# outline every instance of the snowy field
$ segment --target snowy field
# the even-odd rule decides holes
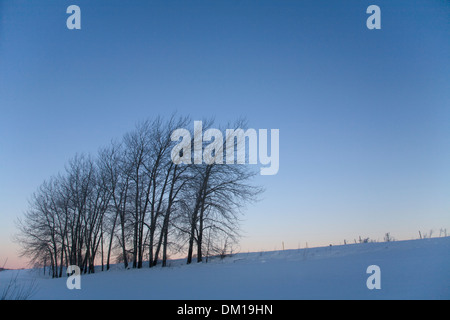
[[[233,300],[280,299],[284,300],[301,299],[450,299],[450,237],[377,243],[367,243],[293,250],[250,253],[240,253],[224,259],[215,258],[206,263],[186,265],[184,260],[170,261],[170,267],[164,268],[159,267],[129,270],[124,270],[120,265],[114,266],[110,271],[81,276],[81,290],[69,290],[66,285],[67,278],[53,279],[43,276],[41,270],[9,270],[0,272],[0,296],[11,279],[17,277],[17,285],[22,288],[28,287],[33,280],[37,289],[31,299],[170,299],[193,300],[200,299],[211,300],[220,299]],[[380,278],[381,288],[369,290],[365,283],[370,275],[366,272],[369,265],[376,265],[380,267]]]

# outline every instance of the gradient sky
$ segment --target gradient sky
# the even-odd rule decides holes
[[[386,231],[399,240],[417,238],[417,234],[450,227],[450,2],[433,0],[339,0],[270,0],[200,0],[118,1],[106,0],[0,1],[0,267],[8,257],[7,268],[24,266],[24,261],[17,258],[17,245],[10,240],[16,231],[14,221],[24,213],[31,195],[44,180],[63,170],[68,160],[78,152],[92,153],[133,128],[137,121],[158,115],[167,116],[176,111],[195,120],[214,116],[217,122],[224,124],[244,115],[252,128],[280,129],[280,170],[276,176],[260,176],[255,181],[266,188],[261,201],[247,208],[242,225],[243,235],[239,251],[268,250],[290,248],[351,242],[361,236],[381,241]],[[68,30],[66,9],[71,3],[81,7],[81,30]],[[371,3],[381,7],[381,30],[368,30],[366,9]]]

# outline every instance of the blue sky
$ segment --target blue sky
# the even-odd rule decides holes
[[[289,248],[349,242],[359,236],[382,240],[384,233],[389,232],[398,239],[417,238],[419,231],[450,229],[450,3],[446,1],[324,1],[301,0],[191,1],[12,1],[2,0],[0,8],[0,265],[7,257],[11,268],[20,265],[16,256],[17,245],[10,241],[15,231],[14,220],[27,209],[27,200],[44,180],[64,169],[64,165],[76,152],[96,153],[97,149],[132,129],[137,121],[158,115],[167,116],[176,111],[195,120],[212,117],[222,124],[244,115],[252,128],[280,129],[280,169],[277,175],[257,177],[257,182],[267,188],[260,202],[247,208],[242,226],[244,233],[240,251],[280,249],[282,241]],[[71,3],[81,7],[81,30],[68,30],[66,9]],[[366,9],[371,3],[381,7],[381,30],[368,30]]]

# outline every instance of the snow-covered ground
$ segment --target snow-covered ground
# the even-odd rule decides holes
[[[217,299],[236,300],[281,299],[285,300],[300,299],[450,299],[450,237],[377,243],[367,243],[305,249],[235,254],[222,260],[218,258],[211,260],[207,263],[184,265],[185,260],[171,261],[170,267],[164,268],[159,267],[129,270],[125,270],[120,266],[114,266],[110,271],[81,276],[81,290],[69,290],[66,285],[67,278],[51,279],[43,276],[40,270],[11,270],[0,272],[0,296],[11,278],[17,277],[17,283],[25,288],[34,280],[38,291],[30,299],[172,299],[193,300],[200,299],[213,300]],[[370,274],[366,273],[369,265],[376,265],[380,267],[380,275],[381,289],[368,289],[366,282]]]

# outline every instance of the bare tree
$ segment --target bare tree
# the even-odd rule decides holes
[[[239,216],[245,204],[254,200],[262,190],[252,185],[251,180],[255,173],[250,166],[243,164],[226,164],[222,161],[215,161],[223,152],[230,141],[222,141],[205,153],[209,160],[200,164],[195,158],[192,164],[174,163],[170,155],[176,143],[172,139],[171,134],[175,129],[185,127],[189,122],[189,118],[172,116],[167,122],[160,118],[140,122],[134,130],[125,134],[121,141],[112,143],[99,151],[96,158],[86,155],[77,155],[68,162],[64,172],[44,182],[33,195],[29,203],[29,208],[21,219],[17,221],[19,232],[16,239],[22,246],[22,254],[30,257],[31,262],[49,265],[52,277],[62,277],[64,266],[77,265],[86,273],[95,272],[95,264],[100,260],[103,268],[106,252],[106,269],[108,270],[114,255],[128,268],[131,261],[134,268],[142,268],[144,259],[148,257],[150,267],[156,265],[162,254],[162,266],[166,265],[170,250],[187,249],[187,263],[191,263],[196,245],[197,261],[202,261],[205,252],[217,252],[218,248],[226,249],[239,238]],[[212,125],[213,121],[205,121],[205,130]],[[193,139],[204,132],[193,132]],[[232,147],[236,150],[240,146],[235,146],[233,137]],[[241,121],[235,128],[244,126]]]
[[[100,182],[104,188],[108,189],[110,193],[110,200],[105,222],[109,235],[106,266],[108,271],[110,267],[111,257],[115,236],[119,239],[119,242],[122,253],[124,267],[128,268],[127,249],[127,226],[128,217],[127,204],[129,200],[129,187],[130,183],[129,172],[129,167],[124,160],[123,144],[112,142],[110,146],[99,151],[98,160],[98,165],[101,177]]]
[[[224,155],[224,149],[232,147],[235,151],[239,148],[245,148],[245,145],[239,145],[235,142],[234,137],[226,137],[221,144],[217,144],[213,152],[215,154],[208,155],[215,161],[210,161],[206,164],[199,164],[191,166],[193,173],[193,179],[191,185],[195,201],[189,219],[190,224],[187,263],[191,263],[192,259],[194,242],[195,240],[197,247],[197,262],[201,262],[203,258],[204,232],[208,227],[215,231],[219,230],[230,238],[236,238],[238,233],[238,215],[242,207],[247,203],[255,200],[258,194],[262,192],[261,188],[254,186],[250,183],[251,179],[256,175],[256,171],[250,166],[244,163],[240,164],[225,164],[226,158],[218,159]],[[245,124],[241,119],[232,127],[240,128]]]

